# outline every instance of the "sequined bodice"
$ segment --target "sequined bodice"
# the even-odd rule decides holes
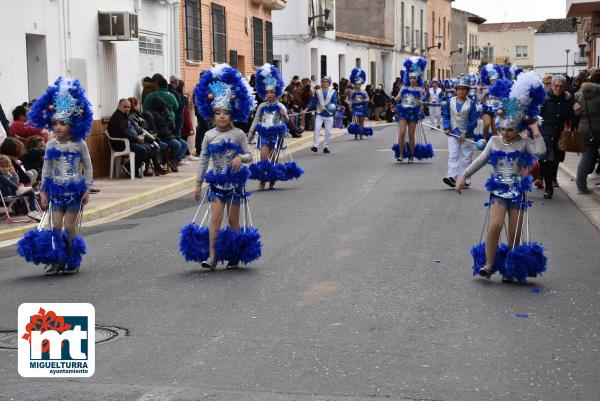
[[[405,107],[415,107],[419,105],[419,101],[420,101],[418,97],[410,93],[402,95],[402,99],[401,104]]]
[[[486,105],[489,107],[494,108],[498,108],[501,104],[501,100],[496,97],[492,95],[488,95],[486,101]]]
[[[275,126],[278,126],[282,124],[282,121],[280,113],[276,111],[264,111],[261,115],[260,123],[263,127],[267,128]]]

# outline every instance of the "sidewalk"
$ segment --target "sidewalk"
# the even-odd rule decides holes
[[[588,182],[588,188],[592,191],[592,195],[582,195],[577,193],[577,188],[575,182],[577,167],[580,159],[580,155],[573,153],[566,153],[565,162],[560,164],[558,179],[561,189],[567,196],[588,218],[595,227],[600,230],[600,187],[596,187],[595,183],[600,181]]]
[[[101,192],[90,195],[90,201],[83,214],[83,226],[86,227],[111,222],[173,199],[189,194],[193,191],[198,162],[188,162],[189,165],[179,166],[179,173],[172,173],[162,176],[131,180],[123,177],[116,179],[101,178],[94,181],[94,187]],[[36,225],[32,223],[20,223],[8,224],[4,221],[0,221],[0,246],[12,243]],[[294,153],[312,146],[313,132],[305,131],[301,138],[286,137],[286,143],[290,152]],[[333,138],[347,134],[347,129],[333,129]],[[252,151],[257,152],[256,145],[249,145]],[[383,125],[370,122],[370,126]]]

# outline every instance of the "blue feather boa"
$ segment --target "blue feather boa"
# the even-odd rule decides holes
[[[228,227],[220,231],[215,242],[215,254],[218,261],[240,262],[246,265],[260,258],[262,254],[262,244],[260,240],[260,232],[255,227],[247,227],[235,232]]]
[[[506,275],[514,278],[521,282],[526,282],[527,277],[536,277],[546,271],[547,263],[547,258],[544,254],[544,248],[540,243],[534,242],[529,243],[524,243],[518,246],[509,252],[506,259]]]
[[[512,186],[506,183],[502,182],[502,178],[496,174],[491,174],[485,183],[485,187],[487,191],[492,192],[509,192],[513,186],[517,193],[522,194],[531,191],[533,179],[533,177],[529,175],[525,176],[518,182],[513,185]]]
[[[251,173],[250,175],[250,179],[264,181],[288,181],[294,179],[298,179],[305,171],[299,167],[295,161],[284,163],[280,163],[274,164],[266,160],[251,164],[249,168]]]
[[[485,266],[487,261],[485,249],[485,241],[473,246],[470,252],[473,259],[472,274],[474,276],[478,275],[479,270]],[[494,273],[499,271],[502,275],[506,276],[506,269],[505,265],[508,252],[508,245],[504,243],[501,243],[496,250],[494,264],[492,267]]]
[[[515,151],[513,152],[507,152],[496,150],[490,152],[489,157],[488,163],[493,167],[497,167],[499,161],[505,159],[510,162],[511,161],[518,160],[522,168],[532,168],[535,163],[538,159],[536,156],[526,152]]]
[[[243,154],[244,152],[242,148],[238,144],[234,143],[229,140],[225,140],[215,144],[208,144],[205,150],[205,156],[224,154],[230,151],[233,151],[235,155]]]
[[[348,134],[353,135],[359,135],[363,133],[363,129],[360,124],[356,123],[352,123],[348,125],[347,130],[348,130]]]
[[[194,223],[192,223],[183,227],[180,231],[180,235],[179,248],[186,262],[194,261],[200,263],[208,258],[209,254],[209,231],[207,227],[201,227]]]
[[[414,155],[410,150],[408,142],[404,146],[403,158],[408,158],[412,157],[418,160],[422,160],[432,158],[436,155],[431,144],[425,143],[426,144],[419,143],[415,144]],[[396,160],[400,156],[399,147],[397,143],[392,146]]]
[[[220,186],[227,186],[232,185],[238,188],[242,188],[245,186],[246,182],[250,175],[250,172],[247,167],[243,166],[242,165],[238,171],[233,171],[229,165],[224,173],[215,173],[214,171],[210,171],[205,175],[205,179],[206,183],[213,185]]]
[[[506,99],[509,97],[512,85],[511,81],[507,79],[501,78],[496,81],[489,90],[489,92],[491,95],[500,99]]]
[[[283,136],[288,131],[287,124],[282,124],[278,125],[269,127],[265,127],[260,124],[256,126],[256,131],[258,134],[266,139],[277,139]]]
[[[42,230],[33,229],[27,232],[19,241],[17,245],[17,252],[21,256],[28,262],[36,264],[51,264],[55,263],[66,264],[66,271],[78,269],[81,264],[84,255],[87,251],[86,243],[81,236],[74,236],[71,240],[71,250],[69,251],[67,244],[68,238],[68,234],[64,229],[60,235],[53,230],[46,229]]]
[[[87,189],[85,182],[83,179],[79,181],[65,184],[59,184],[55,182],[51,177],[45,177],[43,188],[46,192],[50,198],[61,197],[67,195],[75,194],[79,197],[85,193]]]
[[[363,127],[363,136],[364,136],[368,137],[373,136],[373,129],[369,127],[365,127],[364,129]]]
[[[81,153],[78,151],[74,152],[66,151],[62,151],[54,147],[48,147],[45,152],[45,160],[57,160],[65,156],[67,160],[72,163],[76,160],[78,161],[81,157]]]
[[[70,95],[74,97],[82,113],[71,115],[69,124],[71,137],[77,141],[85,139],[92,126],[93,120],[93,113],[91,105],[86,96],[85,90],[81,86],[79,80],[74,80],[71,84],[69,90]],[[38,128],[52,129],[52,122],[55,112],[54,107],[51,111],[50,106],[54,106],[55,99],[59,91],[59,86],[65,78],[59,77],[33,105],[28,115],[28,120],[30,124]]]
[[[199,81],[194,90],[194,97],[195,105],[200,115],[207,121],[212,121],[213,113],[212,100],[209,99],[210,91],[209,85],[215,80],[219,80],[230,86],[235,97],[235,100],[231,102],[231,111],[233,121],[240,122],[247,122],[249,116],[255,105],[255,100],[250,88],[244,80],[239,71],[229,66],[220,69],[219,75],[213,78],[213,72],[216,68],[205,72],[200,77]]]

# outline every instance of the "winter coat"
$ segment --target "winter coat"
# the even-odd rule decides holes
[[[583,133],[588,138],[592,138],[599,142],[600,138],[600,84],[588,83],[582,84],[581,89],[575,94],[575,98],[581,107],[581,111],[579,127],[579,132]]]
[[[161,99],[166,103],[168,112],[168,116],[169,120],[175,123],[175,111],[179,109],[180,103],[176,97],[171,93],[169,92],[168,88],[159,88],[159,89],[149,94],[143,102],[143,109],[146,110],[150,109],[150,105],[153,99],[157,98]]]
[[[159,97],[156,97],[150,101],[148,105],[148,110],[151,112],[156,132],[160,140],[164,142],[168,142],[172,139],[176,138],[175,133],[175,123],[169,118],[168,107],[166,102]]]
[[[563,162],[565,157],[565,152],[558,149],[558,142],[561,133],[566,125],[572,127],[572,120],[574,116],[573,107],[574,102],[572,97],[567,91],[559,96],[555,96],[550,90],[542,106],[540,115],[543,122],[540,128],[541,133],[544,139],[546,147],[546,154],[540,159]]]

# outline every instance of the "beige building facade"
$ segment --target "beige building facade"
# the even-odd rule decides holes
[[[533,68],[534,62],[534,35],[536,31],[545,21],[531,21],[529,22],[497,23],[483,24],[479,26],[478,35],[479,45],[482,49],[482,61],[489,63],[496,63],[500,64],[509,63],[515,64],[525,69],[529,69]]]
[[[451,78],[452,74],[450,52],[451,52],[452,38],[451,26],[452,14],[452,0],[428,0],[426,5],[427,9],[427,14],[426,18],[427,22],[428,40],[427,46],[428,54],[429,74],[427,78],[431,80],[436,77],[442,80]]]

